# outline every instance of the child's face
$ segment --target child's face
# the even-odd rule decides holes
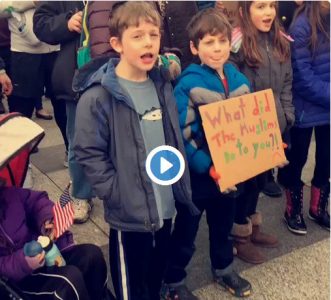
[[[274,20],[276,16],[276,2],[274,1],[253,1],[253,2],[250,7],[250,17],[253,24],[259,31],[264,32],[269,32],[272,26]]]
[[[198,55],[202,63],[217,71],[223,71],[223,66],[228,59],[230,55],[230,48],[231,50],[230,42],[227,36],[221,33],[217,33],[219,34],[213,35],[207,34],[201,39],[197,48],[194,46],[193,42],[190,42],[191,50],[194,55]]]
[[[142,20],[139,24],[139,26],[130,26],[123,32],[121,41],[119,38],[111,38],[111,44],[116,51],[121,54],[121,59],[127,66],[131,70],[128,71],[140,72],[144,73],[152,69],[157,59],[160,47],[160,28],[150,23]]]

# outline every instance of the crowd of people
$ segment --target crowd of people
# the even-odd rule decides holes
[[[145,2],[125,1],[106,2],[60,1],[0,1],[0,81],[10,112],[19,112],[30,119],[35,109],[37,118],[52,119],[51,115],[43,109],[41,99],[45,95],[51,100],[55,119],[63,138],[72,188],[70,194],[74,201],[75,223],[87,222],[92,209],[94,196],[103,201],[105,221],[110,225],[109,244],[109,263],[115,297],[107,289],[106,263],[99,248],[93,245],[73,245],[71,232],[67,232],[56,241],[67,262],[65,267],[45,267],[43,255],[24,256],[23,245],[52,227],[51,213],[52,205],[46,194],[26,189],[7,187],[2,179],[0,187],[0,275],[10,278],[32,299],[76,299],[191,300],[198,299],[185,285],[186,269],[195,252],[195,241],[202,213],[206,213],[209,235],[209,250],[212,275],[216,283],[236,297],[251,296],[253,286],[232,267],[235,256],[254,265],[267,261],[260,247],[273,248],[280,244],[277,237],[262,230],[262,214],[257,209],[260,192],[276,197],[283,192],[279,185],[284,186],[286,198],[284,220],[288,229],[295,234],[308,234],[303,214],[303,183],[301,178],[313,132],[316,140],[315,168],[312,181],[309,217],[324,229],[331,229],[328,208],[330,183],[330,1],[324,1],[168,1]],[[272,88],[279,126],[288,163],[258,175],[223,192],[218,188],[222,177],[215,170],[202,125],[198,106]],[[151,181],[145,170],[146,156],[155,148],[162,145],[174,146],[185,156],[186,168],[180,180],[170,186],[161,186]],[[77,67],[77,55],[82,35],[89,26],[89,60]],[[161,112],[153,119],[144,116],[154,110]]]

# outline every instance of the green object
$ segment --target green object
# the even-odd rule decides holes
[[[160,55],[161,60],[161,64],[166,68],[168,69],[170,64],[168,58],[164,55]]]
[[[178,57],[175,55],[169,55],[168,58],[169,62],[171,60],[177,61],[175,62],[180,65],[180,61]]]
[[[90,61],[91,61],[91,56],[90,47],[88,46],[82,46],[84,47],[80,47],[77,52],[77,64],[78,68],[80,68],[82,67]]]
[[[88,1],[84,8],[83,17],[83,23],[82,25],[83,29],[81,33],[80,40],[80,46],[77,51],[77,65],[79,69],[92,60],[91,59],[90,40],[90,36],[88,28],[87,20],[88,10]]]

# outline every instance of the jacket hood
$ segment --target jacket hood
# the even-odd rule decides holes
[[[189,83],[194,83],[200,86],[204,86],[209,87],[219,86],[220,78],[216,71],[208,66],[204,65],[191,64],[188,68],[186,68],[182,74],[177,78],[178,82],[182,81]],[[237,88],[238,86],[242,84],[242,79],[239,81],[237,77],[243,75],[238,72],[236,68],[230,63],[226,63],[223,70],[229,86],[230,90]]]
[[[101,57],[93,60],[80,69],[76,71],[73,81],[73,90],[76,92],[83,93],[85,90],[94,85],[99,84],[104,88],[112,95],[116,98],[124,100],[127,98],[127,95],[118,82],[116,72],[115,74],[115,69],[120,60],[119,58]],[[158,68],[154,67],[151,71],[148,72],[149,77],[153,80],[154,83],[164,81],[170,81],[170,75],[167,69],[163,67]]]

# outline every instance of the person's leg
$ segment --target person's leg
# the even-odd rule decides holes
[[[257,211],[257,206],[260,192],[266,181],[268,173],[262,173],[256,177],[256,184],[251,186],[249,193],[249,203],[248,208],[247,215],[250,219],[252,226],[252,234],[250,238],[251,242],[256,245],[262,247],[269,248],[273,248],[278,246],[278,240],[276,236],[272,234],[266,233],[261,231],[262,219],[262,214]]]
[[[330,174],[330,125],[317,126],[314,128],[315,132],[316,147],[315,160],[315,166],[314,175],[312,181],[312,183],[314,186],[319,188],[325,185],[329,184]]]
[[[12,95],[9,98],[9,105],[11,111],[17,111],[21,113],[30,118],[31,118],[34,108],[35,99],[42,96],[44,88],[43,77],[42,54],[34,54],[21,52],[17,52],[13,51],[11,54],[11,80],[14,87]]]
[[[34,107],[34,99],[32,98],[27,98],[14,95],[10,95],[8,98],[9,111],[12,112],[18,112],[24,115],[25,117],[30,118],[31,118],[33,113]]]
[[[91,244],[81,244],[75,246],[69,250],[62,253],[67,265],[75,266],[79,269],[83,276],[84,280],[90,299],[97,300],[101,300],[105,292],[107,284],[107,265],[100,248],[95,245]]]
[[[229,238],[233,224],[235,208],[235,199],[225,196],[220,194],[219,196],[209,200],[206,209],[207,222],[209,230],[210,252],[210,256],[212,268],[216,270],[219,269],[224,269],[231,265],[233,261],[233,243]]]
[[[286,150],[286,153],[289,164],[283,168],[278,169],[280,180],[280,182],[284,185],[286,189],[292,188],[299,187],[303,186],[301,179],[302,170],[307,160],[309,147],[313,130],[313,128],[303,128],[293,127],[291,130],[291,146],[290,150]]]
[[[43,107],[42,101],[42,97],[36,97],[34,105],[35,107],[35,114],[37,118],[47,120],[52,120],[53,118],[51,114],[46,111]]]
[[[69,300],[91,300],[95,298],[90,298],[84,282],[83,274],[81,272],[76,266],[69,265],[62,267],[44,267],[35,271],[33,274],[25,278],[18,283],[18,285],[24,294],[32,300],[37,299],[43,300],[48,299],[53,300],[58,299]]]
[[[251,240],[252,230],[252,223],[248,216],[253,207],[255,208],[256,204],[256,200],[253,196],[257,188],[257,181],[256,177],[253,178],[243,183],[243,191],[236,199],[236,204],[234,222],[231,234],[234,240],[234,245],[236,252],[237,257],[245,261],[250,263],[255,264],[263,263],[266,259],[265,255],[253,244]]]
[[[315,166],[314,175],[312,181],[311,194],[310,207],[308,217],[324,228],[330,231],[330,217],[327,209],[329,201],[330,188],[330,184],[329,180],[330,176],[330,125],[325,125],[321,126],[316,126],[315,129],[316,151],[315,156]]]
[[[84,173],[83,169],[74,158],[73,145],[74,136],[75,128],[75,119],[76,113],[77,103],[73,101],[66,101],[67,125],[67,136],[69,144],[68,155],[68,161],[70,177],[72,181],[72,189],[71,193],[74,200],[74,208],[75,214],[74,221],[77,223],[82,223],[87,221],[91,210],[91,206],[88,202],[92,197],[92,191],[91,186],[88,182]]]
[[[170,253],[169,263],[165,275],[164,282],[169,285],[174,286],[183,284],[187,274],[186,273],[185,269],[189,263],[195,251],[195,247],[194,242],[199,228],[199,224],[202,214],[205,209],[206,201],[205,191],[208,191],[208,186],[206,186],[207,181],[206,178],[209,175],[201,175],[191,172],[192,200],[196,207],[200,210],[200,214],[196,216],[192,216],[190,212],[186,206],[178,202],[176,204],[177,214],[175,219],[174,228],[171,236]]]
[[[38,97],[38,98],[35,99],[35,107],[36,111],[42,110],[43,108],[42,103],[42,99]]]
[[[68,142],[66,130],[67,126],[66,103],[63,99],[56,99],[53,90],[51,77],[54,63],[57,53],[48,53],[50,54],[45,54],[43,58],[43,62],[45,70],[45,77],[44,81],[45,87],[45,92],[47,96],[51,101],[53,108],[55,120],[58,127],[59,128],[63,138],[66,150],[68,153]]]
[[[153,251],[153,237],[151,233],[129,232],[118,231],[113,229],[110,230],[109,254],[111,274],[114,288],[117,300],[123,300],[127,299],[134,300],[154,300],[149,297],[148,279],[150,275],[149,272],[149,268]]]
[[[169,255],[169,249],[171,233],[172,223],[172,219],[164,220],[164,224],[162,228],[155,234],[155,246],[152,253],[151,260],[148,273],[148,282],[150,299],[152,300],[160,298],[160,294],[161,286],[167,264]]]
[[[307,228],[303,216],[303,186],[304,184],[301,179],[302,170],[307,160],[309,147],[313,130],[313,128],[301,128],[293,127],[291,130],[291,148],[287,153],[287,157],[289,161],[289,165],[279,170],[282,184],[285,186],[286,200],[286,209],[284,215],[284,220],[289,230],[294,233],[299,234],[307,234]]]
[[[209,194],[207,199],[206,197],[206,214],[209,231],[210,253],[211,267],[214,279],[217,283],[223,287],[232,294],[239,296],[248,296],[251,291],[251,286],[249,282],[238,275],[233,269],[233,244],[230,235],[234,220],[236,200],[236,198],[231,195],[227,195],[221,194],[218,188],[212,179],[210,177]]]
[[[68,145],[68,141],[66,131],[67,124],[66,107],[66,102],[63,100],[57,100],[53,95],[50,99],[53,107],[55,120],[57,125],[60,130],[61,134],[62,135],[66,151],[68,151],[69,146]]]

